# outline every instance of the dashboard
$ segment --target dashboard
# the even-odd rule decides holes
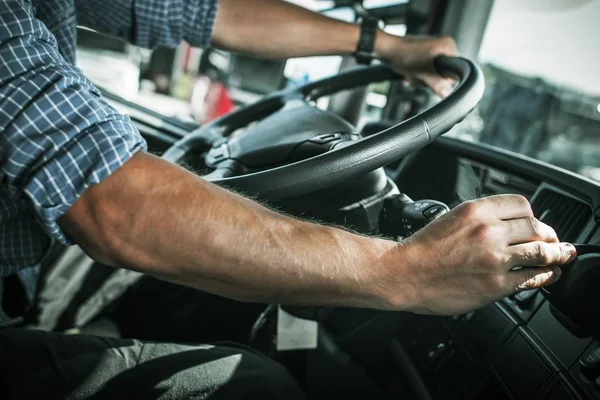
[[[392,351],[401,375],[409,384],[418,399],[600,399],[600,332],[578,330],[539,290],[520,293],[481,309],[464,314],[445,318],[412,315],[407,317],[392,344]],[[402,161],[393,172],[399,188],[413,198],[435,198],[455,205],[465,200],[502,193],[519,193],[529,198],[536,217],[552,226],[562,240],[577,243],[600,244],[599,216],[600,188],[598,184],[554,167],[490,147],[442,138],[429,147]],[[572,297],[583,295],[593,297],[595,292],[577,293],[578,287],[570,287]],[[600,317],[600,309],[586,310],[591,320]],[[599,281],[587,286],[600,286]]]

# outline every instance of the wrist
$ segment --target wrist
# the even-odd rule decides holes
[[[402,45],[405,40],[401,37],[389,34],[381,30],[379,30],[377,34],[375,43],[374,54],[375,58],[387,63],[391,61],[392,57],[397,56],[402,53]]]
[[[416,295],[416,291],[410,286],[411,278],[410,274],[411,268],[412,250],[411,246],[403,242],[398,242],[379,239],[381,248],[379,257],[372,258],[369,268],[372,278],[369,282],[369,287],[373,289],[370,294],[376,303],[377,308],[399,311],[407,311],[413,308],[417,302]],[[373,265],[373,260],[377,260],[376,265]]]

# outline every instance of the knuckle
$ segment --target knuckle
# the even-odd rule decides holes
[[[495,268],[501,268],[504,264],[504,259],[498,253],[491,250],[487,250],[489,251],[484,252],[482,259],[485,264],[491,266]]]
[[[481,207],[481,203],[474,201],[468,201],[463,203],[459,206],[457,211],[459,211],[464,217],[469,218],[475,218],[479,216]]]
[[[474,228],[473,236],[476,242],[489,242],[493,237],[493,231],[492,227],[486,224],[480,224]],[[490,251],[485,254],[494,254]]]
[[[543,231],[542,227],[540,223],[536,218],[532,217],[527,217],[526,220],[531,233],[536,237],[541,237],[543,233]]]
[[[537,260],[537,248],[532,249],[534,250],[526,250],[521,253],[517,254],[515,254],[515,258],[517,259],[517,265],[521,261],[525,262],[527,266],[528,265],[534,265]]]
[[[531,207],[531,206],[528,199],[525,196],[516,194],[517,195],[513,195],[514,198],[516,202],[520,205],[527,207]]]
[[[502,267],[510,267],[515,265],[514,262],[517,258],[519,256],[518,253],[507,251],[503,251],[499,258],[501,263]]]
[[[548,248],[544,243],[538,243],[536,244],[535,253],[535,257],[540,263],[544,265],[548,264],[552,262],[552,258]]]
[[[507,283],[507,277],[505,274],[501,273],[497,273],[493,275],[492,275],[489,283],[489,287],[494,291],[501,291],[505,290]]]
[[[515,195],[509,195],[511,199],[518,208],[521,209],[527,210],[529,215],[532,216],[534,215],[531,205],[529,201],[525,196],[517,194],[513,194]]]

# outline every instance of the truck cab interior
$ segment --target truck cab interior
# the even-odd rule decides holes
[[[119,109],[129,114],[148,142],[151,152],[190,168],[214,182],[249,194],[273,207],[302,218],[316,219],[371,234],[402,240],[463,201],[507,192],[528,197],[537,218],[553,227],[561,240],[577,243],[580,257],[564,269],[561,281],[544,289],[522,292],[467,314],[443,317],[343,308],[280,307],[276,305],[251,305],[226,315],[215,305],[215,320],[227,319],[228,336],[264,353],[286,366],[311,398],[426,399],[600,399],[600,247],[600,199],[600,81],[597,76],[600,0],[442,0],[366,1],[341,0],[305,2],[329,15],[349,20],[375,15],[388,30],[407,35],[429,34],[454,36],[463,59],[437,59],[439,72],[458,78],[454,93],[442,101],[423,87],[410,86],[384,66],[357,67],[351,58],[327,57],[303,60],[263,61],[208,50],[202,54],[201,70],[214,70],[229,87],[237,108],[230,114],[202,126],[171,118],[107,92],[106,97]],[[112,269],[93,263],[78,248],[58,251],[46,274],[47,289],[42,290],[37,325],[46,329],[112,335],[117,331],[126,336],[126,329],[103,319],[103,312],[140,274]],[[318,324],[316,348],[281,351],[277,344],[278,318],[282,312]],[[177,327],[157,327],[146,338],[161,339],[159,332]],[[100,297],[91,294],[106,288]]]

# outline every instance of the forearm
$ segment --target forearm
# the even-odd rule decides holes
[[[60,221],[64,229],[95,258],[112,264],[145,272],[164,279],[240,300],[303,304],[328,304],[369,307],[389,307],[388,300],[378,289],[385,274],[385,265],[398,265],[398,248],[394,242],[363,237],[342,230],[301,221],[278,214],[240,196],[219,188],[182,169],[150,155],[139,154],[99,185],[90,188]]]
[[[355,52],[361,30],[358,25],[336,20],[280,0],[221,0],[213,32],[213,44],[220,48],[266,58],[283,58],[325,55],[349,55]],[[398,43],[392,43],[391,36],[380,31],[375,44],[376,56],[383,58],[392,51],[391,47]]]

